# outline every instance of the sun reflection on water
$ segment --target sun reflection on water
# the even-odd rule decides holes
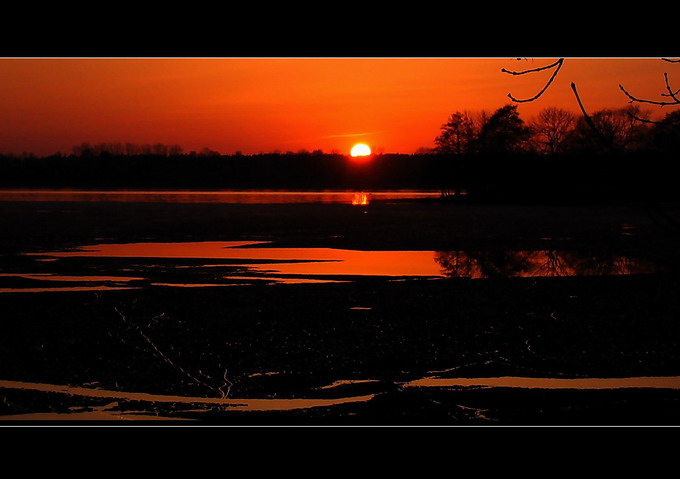
[[[354,193],[352,201],[352,205],[368,205],[369,203],[368,194],[362,192],[360,193]]]

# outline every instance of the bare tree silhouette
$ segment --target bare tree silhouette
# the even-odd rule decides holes
[[[531,127],[540,145],[540,150],[549,154],[555,154],[561,152],[565,141],[575,121],[574,115],[570,112],[561,108],[549,107],[542,110],[536,119],[531,123]]]
[[[564,62],[564,58],[560,58],[555,62],[549,65],[537,68],[520,71],[511,71],[504,68],[503,67],[502,72],[517,76],[520,75],[530,74],[552,69],[553,73],[552,74],[542,89],[534,96],[526,99],[517,99],[509,92],[508,97],[513,101],[519,103],[531,102],[537,99],[547,90],[554,80],[562,67]]]

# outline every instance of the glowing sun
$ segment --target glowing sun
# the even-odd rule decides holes
[[[350,154],[352,157],[356,157],[367,156],[371,155],[371,150],[369,146],[365,144],[361,143],[354,145],[351,150]]]

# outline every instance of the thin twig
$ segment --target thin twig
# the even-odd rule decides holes
[[[508,96],[511,100],[518,103],[530,102],[539,98],[548,88],[555,79],[563,64],[565,58],[561,58],[552,64],[534,69],[526,70],[518,72],[502,69],[502,72],[514,75],[520,75],[543,71],[554,67],[554,72],[542,89],[537,94],[530,98],[524,99],[518,99],[509,93]]]
[[[219,393],[220,392],[221,396],[223,399],[228,398],[229,394],[230,394],[230,390],[233,384],[227,377],[227,373],[228,371],[226,368],[223,375],[224,382],[223,385],[218,388]],[[227,385],[227,389],[226,394],[222,389]]]
[[[671,63],[680,63],[680,59],[676,59],[674,60],[666,58],[660,58],[664,61]]]

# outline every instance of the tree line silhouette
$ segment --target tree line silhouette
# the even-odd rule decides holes
[[[321,151],[277,152],[246,155],[238,153],[227,155],[206,148],[186,153],[179,145],[115,143],[83,144],[73,147],[72,153],[38,157],[32,154],[0,155],[0,188],[166,189],[346,189],[367,190],[408,188],[441,190],[445,198],[466,201],[584,201],[612,198],[637,199],[676,198],[678,189],[674,169],[680,147],[680,111],[670,112],[662,121],[651,123],[636,121],[648,114],[636,105],[594,112],[588,119],[597,125],[598,137],[583,118],[565,110],[549,107],[527,123],[522,119],[515,105],[505,105],[492,113],[457,111],[443,124],[432,149],[421,149],[415,154],[376,153],[368,162],[355,163],[346,155]]]
[[[668,113],[663,120],[658,122],[644,121],[649,119],[650,112],[633,105],[617,109],[602,109],[589,116],[601,135],[595,135],[585,118],[563,109],[554,107],[545,108],[527,124],[520,116],[515,105],[505,105],[491,114],[484,111],[476,113],[458,111],[450,116],[447,123],[442,126],[442,132],[435,140],[435,151],[448,154],[490,153],[497,154],[520,153],[555,155],[559,154],[630,153],[639,152],[652,153],[680,152],[680,110]]]

